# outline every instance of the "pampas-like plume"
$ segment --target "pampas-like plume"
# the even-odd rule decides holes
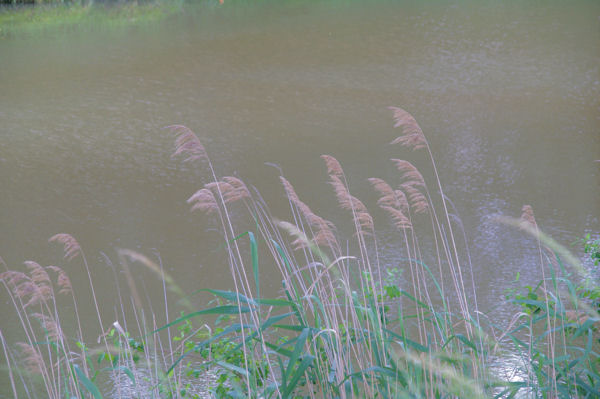
[[[200,210],[208,214],[218,211],[218,205],[216,200],[212,191],[206,188],[204,188],[199,190],[190,197],[187,201],[188,204],[193,204],[190,211]]]
[[[397,168],[402,174],[402,178],[408,183],[414,186],[425,186],[425,182],[423,177],[416,167],[409,162],[405,160],[397,159],[392,159],[392,162],[394,162]]]
[[[198,209],[209,214],[219,210],[219,206],[216,198],[215,193],[221,197],[226,204],[246,198],[250,198],[250,192],[242,180],[232,176],[226,176],[220,181],[205,184],[203,188],[197,191],[187,200],[188,204],[192,204],[192,211]]]
[[[400,190],[393,190],[384,180],[377,178],[370,178],[369,181],[380,194],[382,195],[378,201],[378,203],[382,209],[389,213],[393,220],[396,227],[400,229],[411,228],[412,224],[406,215],[408,211],[408,201],[404,193]]]
[[[401,210],[388,206],[382,206],[381,208],[388,212],[392,218],[395,226],[399,229],[408,229],[413,227],[410,221],[404,214]]]
[[[332,156],[328,155],[321,155],[321,157],[325,162],[328,170],[328,174],[338,176],[340,179],[343,175],[343,171],[340,164],[337,160],[337,159]]]
[[[409,201],[412,208],[415,213],[427,213],[429,209],[429,204],[424,194],[417,188],[413,184],[405,183],[400,185],[401,189],[406,192]]]
[[[42,356],[36,348],[29,344],[22,342],[17,342],[16,344],[20,349],[24,356],[23,358],[24,360],[26,369],[32,373],[37,374],[42,374],[44,367],[44,361]]]
[[[312,242],[317,245],[332,246],[338,247],[337,240],[334,233],[335,227],[333,223],[315,214],[308,205],[301,201],[290,182],[282,176],[279,176],[289,199],[299,210],[308,222],[314,231]],[[303,241],[297,239],[296,245],[296,249],[302,248],[306,247]]]
[[[205,185],[205,188],[211,190],[216,194],[223,198],[224,203],[228,203],[234,202],[245,198],[250,198],[250,193],[245,184],[239,179],[235,177],[227,176],[221,181],[212,182]]]
[[[386,182],[382,179],[378,178],[369,178],[368,180],[373,186],[381,195],[380,199],[378,201],[379,206],[391,206],[396,208],[400,210],[404,213],[408,213],[409,208],[409,204],[406,195],[400,190],[393,190],[391,186]]]
[[[363,230],[373,231],[374,227],[373,219],[366,207],[359,199],[350,194],[347,188],[338,175],[333,174],[329,176],[331,179],[331,184],[334,188],[338,202],[343,209],[354,211],[355,218],[355,222],[357,222]]]
[[[44,298],[49,299],[51,294],[51,289],[45,289],[40,293],[40,287],[28,276],[24,273],[16,271],[6,271],[0,275],[0,279],[7,283],[14,295],[18,298],[22,300],[30,296],[30,299],[24,307],[35,303]],[[50,288],[47,285],[46,288]]]
[[[167,127],[170,131],[176,135],[175,150],[172,155],[172,157],[176,157],[182,154],[185,156],[184,162],[194,161],[201,159],[206,159],[207,155],[204,147],[201,143],[199,139],[192,130],[182,125],[172,125]]]
[[[277,222],[278,226],[284,229],[290,234],[295,237],[295,240],[291,243],[292,247],[296,250],[303,248],[308,248],[312,245],[310,241],[303,231],[293,224],[288,222],[282,221]]]
[[[395,121],[394,127],[402,127],[402,135],[393,140],[390,144],[400,144],[415,150],[425,148],[427,147],[427,142],[423,133],[415,118],[406,111],[397,107],[390,107],[388,108],[394,112],[393,117]]]
[[[31,280],[37,284],[51,284],[50,278],[48,274],[44,268],[37,263],[33,261],[25,261],[24,263],[28,269],[30,274]]]
[[[426,187],[426,185],[423,177],[416,167],[406,160],[396,159],[392,159],[398,169],[402,174],[402,178],[404,179],[404,183],[400,185],[401,190],[406,193],[406,195],[415,213],[427,213],[429,206],[426,196],[421,192],[420,188]]]
[[[9,270],[0,274],[0,280],[1,280],[5,281],[8,285],[14,288],[15,287],[20,283],[24,281],[29,280],[29,278],[26,274],[22,272]]]
[[[52,318],[46,315],[39,313],[34,313],[31,315],[39,320],[47,335],[50,341],[58,342],[62,341],[64,336],[60,327],[58,323]]]
[[[250,193],[247,187],[243,181],[238,178],[230,176],[223,177],[224,182],[228,184],[229,190],[226,190],[223,194],[226,203],[238,201],[245,198],[250,198]]]
[[[81,248],[78,242],[69,234],[64,233],[60,233],[51,237],[48,241],[51,242],[58,242],[64,245],[64,251],[65,253],[64,258],[69,261],[76,257],[76,256],[81,254]]]
[[[27,295],[31,295],[29,301],[22,306],[26,308],[33,305],[40,304],[46,302],[51,299],[53,294],[52,289],[49,285],[44,284],[26,283],[22,283],[17,289],[17,295],[22,298]]]
[[[363,231],[368,230],[373,231],[374,227],[373,220],[366,207],[359,199],[350,194],[346,186],[342,181],[344,174],[343,170],[339,162],[333,156],[327,155],[322,155],[321,158],[325,161],[331,181],[330,183],[334,188],[338,202],[343,209],[349,210],[353,211],[355,222],[361,227]]]
[[[56,282],[60,289],[59,292],[61,294],[70,294],[72,291],[72,285],[70,279],[64,270],[59,267],[55,266],[47,266],[47,268],[57,273],[57,282]]]
[[[24,308],[47,301],[52,298],[53,293],[51,285],[51,281],[47,272],[38,263],[31,261],[26,261],[25,264],[30,271],[30,277],[25,281],[13,287],[14,292],[16,296],[22,299],[29,296],[29,300],[25,303]]]

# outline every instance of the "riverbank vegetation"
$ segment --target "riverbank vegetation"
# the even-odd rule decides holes
[[[368,179],[388,220],[376,220],[363,201],[352,195],[353,180],[332,155],[322,155],[330,188],[354,229],[351,235],[343,238],[333,222],[314,212],[283,174],[279,181],[291,207],[288,221],[274,219],[260,194],[237,177],[219,174],[197,136],[185,126],[170,126],[175,142],[174,156],[204,169],[211,180],[188,199],[191,209],[216,225],[228,254],[223,260],[231,277],[231,290],[200,289],[215,299],[197,310],[180,287],[159,261],[130,250],[119,250],[118,266],[106,259],[118,279],[126,279],[130,292],[117,292],[122,308],[111,320],[96,302],[93,271],[80,244],[69,234],[58,234],[49,240],[64,247],[65,262],[80,262],[90,285],[84,288],[95,305],[96,330],[101,334],[98,343],[84,343],[84,333],[77,310],[80,299],[63,268],[26,262],[27,271],[6,270],[1,276],[23,329],[23,341],[15,345],[2,341],[12,392],[33,398],[36,389],[51,398],[74,397],[148,397],[181,398],[195,397],[334,398],[366,397],[381,398],[485,398],[490,397],[593,398],[600,389],[599,319],[600,293],[597,282],[570,252],[540,231],[531,206],[524,206],[521,217],[497,219],[532,236],[539,253],[539,285],[507,287],[506,300],[513,304],[514,314],[503,324],[496,315],[480,312],[473,272],[460,221],[453,213],[437,174],[433,152],[417,121],[401,108],[391,108],[399,135],[391,144],[397,147],[399,158],[390,160],[399,172],[394,183],[376,177]],[[165,298],[164,309],[148,309],[133,271],[133,264],[145,266],[161,279]],[[398,231],[397,247],[404,255],[400,264],[385,264],[377,242],[376,223],[392,223]],[[428,182],[413,164],[401,158],[404,151],[414,150],[433,163],[434,181]],[[264,298],[261,275],[277,272],[282,283],[278,297]],[[428,264],[423,255],[423,236],[433,242],[435,262]],[[181,313],[174,318],[166,298],[169,292],[180,298]],[[597,252],[597,242],[587,237],[584,250],[593,258]],[[430,223],[427,231],[415,231],[416,219],[426,219]],[[68,297],[71,313],[59,306],[58,296]],[[168,323],[157,326],[154,316],[164,311]],[[107,378],[113,386],[111,393],[100,391]]]
[[[69,32],[75,30],[79,32],[93,29],[113,27],[138,26],[153,23],[181,12],[184,0],[152,0],[141,2],[136,1],[120,2],[93,2],[45,1],[33,4],[22,3],[6,4],[0,6],[0,37],[6,37],[39,34],[51,31],[65,31]]]

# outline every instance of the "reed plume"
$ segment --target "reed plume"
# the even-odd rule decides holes
[[[361,228],[372,232],[374,228],[373,217],[369,214],[365,205],[357,198],[351,195],[346,185],[342,180],[344,177],[344,172],[339,162],[333,156],[327,155],[321,155],[321,158],[325,161],[330,179],[330,183],[334,189],[338,202],[342,208],[353,212],[353,216],[355,221]]]
[[[418,124],[415,118],[406,111],[397,107],[389,107],[387,108],[393,111],[393,117],[395,122],[394,127],[400,127],[402,130],[402,135],[393,140],[390,144],[400,144],[409,148],[416,150],[429,147],[422,130]]]
[[[78,242],[72,235],[65,233],[60,233],[51,237],[48,241],[51,242],[58,242],[64,244],[64,258],[69,261],[79,255],[81,256],[83,264],[87,273],[91,292],[91,296],[95,307],[96,313],[100,327],[100,330],[104,330],[104,324],[99,309],[98,301],[96,296],[90,269],[85,255]],[[108,344],[105,337],[102,337],[106,348],[108,349]],[[72,294],[74,299],[73,292]]]
[[[337,160],[337,159],[332,156],[328,155],[321,155],[321,157],[325,162],[327,167],[328,173],[328,174],[337,176],[340,178],[342,178],[344,174],[340,164]]]
[[[392,206],[400,209],[403,213],[407,214],[409,210],[409,205],[408,200],[406,196],[402,190],[395,190],[386,182],[382,179],[378,178],[369,178],[368,180],[373,186],[375,190],[379,192],[381,196],[377,203],[381,206]]]
[[[413,185],[405,183],[400,185],[400,188],[406,192],[407,196],[413,212],[421,214],[428,213],[429,209],[429,203],[426,196],[417,188]]]
[[[382,179],[378,178],[369,178],[368,180],[381,195],[380,199],[378,201],[378,205],[390,215],[395,225],[398,229],[412,228],[412,224],[410,220],[406,215],[409,207],[406,195],[400,190],[395,190],[386,182]]]
[[[39,320],[40,323],[45,331],[46,336],[51,340],[49,341],[58,342],[62,342],[64,336],[59,324],[52,318],[44,314],[40,313],[34,313],[30,315]]]
[[[11,288],[16,286],[20,283],[24,281],[29,280],[29,278],[25,273],[17,271],[9,270],[8,271],[1,273],[0,274],[0,280],[5,281]]]
[[[175,150],[172,155],[173,158],[183,154],[186,158],[184,158],[183,162],[189,162],[201,159],[207,159],[207,155],[204,147],[201,143],[199,139],[192,130],[182,125],[172,125],[167,127],[170,131],[176,135],[175,146]]]
[[[59,290],[59,294],[68,294],[72,293],[72,285],[70,279],[64,270],[59,267],[55,266],[47,266],[47,268],[58,274],[57,277],[56,283],[60,289]]]
[[[350,194],[346,186],[342,181],[339,176],[335,174],[330,174],[330,183],[334,189],[338,202],[343,209],[349,210],[354,212],[354,218],[361,228],[370,231],[374,229],[373,217],[368,212],[366,206],[357,198]]]
[[[28,268],[31,280],[37,284],[51,284],[50,278],[48,274],[41,265],[33,261],[25,261],[24,263],[26,266]]]
[[[425,182],[423,176],[413,164],[405,160],[397,159],[391,159],[395,164],[397,169],[402,173],[402,177],[406,183],[412,185],[412,186],[425,187]]]
[[[315,214],[308,205],[301,201],[290,182],[282,176],[279,177],[284,187],[284,189],[288,198],[298,209],[307,221],[313,231],[313,237],[311,241],[313,244],[321,246],[327,246],[333,248],[339,248],[339,247],[335,233],[335,227],[333,223]],[[295,243],[295,249],[305,248],[307,246],[303,240],[298,240]]]
[[[16,344],[22,352],[25,365],[25,368],[30,372],[34,374],[42,374],[45,367],[44,361],[42,356],[40,352],[34,346],[24,342],[17,342]]]
[[[219,210],[218,204],[214,195],[211,190],[206,188],[202,188],[192,195],[187,201],[188,204],[192,204],[191,211],[199,210],[208,214],[216,212]]]
[[[64,233],[60,233],[51,237],[48,241],[51,242],[56,242],[60,243],[64,245],[64,258],[70,261],[77,256],[81,254],[81,248],[79,244],[75,238],[69,234]]]
[[[29,294],[29,299],[24,306],[26,308],[33,305],[45,303],[52,298],[53,294],[50,277],[43,267],[33,261],[26,261],[25,264],[29,270],[30,278],[29,283],[24,283],[19,286],[19,297],[23,298]]]
[[[223,181],[228,184],[229,190],[224,192],[223,191],[224,198],[226,203],[235,202],[247,198],[251,197],[250,193],[247,187],[244,182],[240,179],[236,177],[230,176],[223,177]]]

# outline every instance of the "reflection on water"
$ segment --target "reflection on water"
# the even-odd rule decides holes
[[[382,2],[288,5],[264,3],[210,10],[192,9],[188,15],[154,29],[1,41],[0,46],[0,188],[0,254],[12,268],[27,259],[62,265],[60,252],[45,245],[47,238],[60,231],[74,234],[90,257],[106,314],[114,314],[114,280],[99,251],[114,258],[114,248],[132,248],[148,254],[159,253],[165,266],[189,292],[204,287],[226,288],[230,283],[222,247],[210,218],[190,213],[185,200],[210,178],[201,165],[182,164],[171,159],[172,138],[162,127],[179,122],[198,132],[220,174],[237,175],[258,188],[278,218],[291,218],[275,169],[264,162],[278,163],[303,200],[317,212],[336,222],[342,235],[350,238],[348,215],[338,209],[319,156],[324,153],[335,155],[345,168],[354,195],[362,199],[376,217],[384,264],[402,265],[398,235],[376,207],[376,196],[365,179],[376,176],[397,184],[400,178],[388,158],[405,158],[415,163],[429,180],[433,177],[426,156],[387,145],[396,135],[387,106],[402,106],[417,118],[430,141],[447,195],[452,199],[468,238],[481,311],[497,310],[504,289],[519,271],[524,283],[538,279],[535,244],[519,232],[493,222],[493,215],[519,215],[522,204],[532,204],[540,227],[567,244],[588,231],[599,231],[599,159],[600,58],[597,33],[600,2],[552,2],[543,5],[464,1],[456,3]],[[150,294],[158,284],[152,275],[139,270],[138,277]],[[76,286],[87,279],[77,264],[67,265]],[[281,281],[265,281],[265,291],[276,294]],[[425,253],[433,246],[424,236],[422,246]]]

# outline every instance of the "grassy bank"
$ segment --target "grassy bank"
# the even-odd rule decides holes
[[[333,155],[322,156],[330,188],[355,229],[349,236],[341,236],[334,223],[315,213],[283,175],[279,180],[291,206],[287,221],[273,219],[265,199],[240,179],[217,172],[199,138],[185,126],[171,126],[175,141],[174,155],[204,170],[211,180],[188,199],[191,209],[204,214],[202,223],[214,223],[226,249],[223,262],[231,277],[231,290],[200,289],[213,297],[210,304],[195,308],[177,283],[177,277],[166,273],[160,261],[129,250],[120,250],[114,280],[126,279],[130,292],[119,292],[121,313],[109,319],[96,300],[93,270],[78,240],[67,234],[58,234],[49,240],[64,247],[65,262],[79,264],[90,285],[74,288],[63,268],[26,262],[27,271],[8,270],[0,275],[22,326],[24,340],[15,344],[2,342],[13,392],[40,390],[45,397],[104,397],[99,388],[103,374],[112,376],[114,397],[200,398],[199,385],[214,397],[315,398],[489,398],[494,397],[595,398],[600,387],[598,330],[600,297],[597,281],[590,278],[579,260],[541,231],[531,206],[524,206],[521,217],[497,220],[533,236],[539,253],[539,285],[513,288],[505,293],[515,313],[502,325],[497,315],[480,312],[469,254],[458,249],[465,248],[460,224],[447,208],[448,203],[436,172],[431,183],[407,160],[392,159],[399,175],[393,184],[378,178],[369,178],[388,220],[376,221],[363,202],[351,194],[353,182]],[[399,153],[412,149],[435,165],[434,155],[423,132],[412,116],[400,108],[392,108],[395,125],[401,133],[392,143]],[[392,223],[398,230],[397,250],[404,255],[400,265],[382,265],[375,224]],[[152,310],[141,294],[133,265],[149,268],[163,283],[165,303]],[[77,302],[84,298],[94,303],[96,326],[100,343],[84,343]],[[261,275],[276,272],[282,282],[280,295],[270,299],[261,295]],[[420,241],[426,236],[435,243],[434,263],[426,264]],[[175,316],[166,300],[168,291],[182,299],[182,312]],[[598,243],[586,239],[585,250],[597,260]],[[59,295],[68,297],[75,312],[57,306]],[[415,232],[416,219],[431,221],[425,232]],[[63,331],[64,319],[74,319],[75,331]],[[168,321],[160,326],[153,320],[162,311]],[[75,296],[77,290],[88,292],[82,297]],[[240,229],[239,225],[254,226],[252,230]]]
[[[175,0],[157,0],[149,2],[137,3],[131,2],[111,5],[95,4],[83,5],[76,3],[29,5],[4,6],[0,7],[0,37],[8,37],[40,34],[45,32],[60,31],[82,31],[101,28],[142,25],[152,23],[181,12],[183,1]]]

